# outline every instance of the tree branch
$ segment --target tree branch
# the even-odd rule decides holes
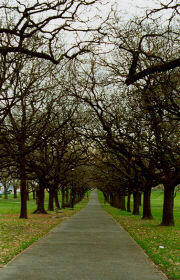
[[[173,60],[162,64],[149,67],[139,72],[129,76],[126,80],[125,82],[128,86],[141,79],[151,74],[153,74],[157,72],[164,72],[173,69],[177,67],[180,67],[180,58],[178,58]]]

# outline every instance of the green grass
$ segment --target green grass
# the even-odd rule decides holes
[[[180,193],[178,193],[175,199],[174,213],[175,219],[175,226],[165,227],[159,226],[161,221],[162,214],[163,198],[163,194],[162,190],[157,190],[152,192],[151,206],[152,208],[153,220],[141,220],[142,212],[142,205],[140,208],[140,216],[133,216],[132,214],[113,207],[106,203],[104,206],[104,201],[103,194],[98,190],[98,196],[101,204],[104,209],[119,223],[123,226],[136,241],[146,252],[149,256],[160,269],[165,272],[169,279],[180,279],[180,257],[179,259],[180,254],[178,246],[178,242],[180,239]],[[131,200],[131,210],[133,205]],[[160,248],[159,246],[163,246],[165,248]]]
[[[2,197],[0,199],[0,215],[5,214],[19,214],[20,212],[20,194],[18,194],[18,198],[16,199],[14,199],[12,194],[10,194],[9,196],[8,194],[8,199],[4,199],[4,198],[3,194]],[[30,199],[31,200],[27,201],[27,203],[28,213],[30,213],[37,209],[36,201],[34,199],[33,201],[33,196],[31,192],[29,196]],[[48,209],[48,192],[45,192],[45,208]],[[60,203],[61,201],[61,194],[59,194],[58,196]]]
[[[15,200],[11,194],[8,199],[0,198],[0,268],[7,263],[15,256],[40,238],[42,237],[54,227],[63,221],[64,218],[72,216],[86,206],[88,199],[86,196],[80,203],[76,204],[73,210],[69,208],[61,209],[61,212],[52,211],[48,211],[48,214],[32,214],[36,207],[36,202],[32,199],[32,195],[30,195],[30,199],[27,204],[28,204],[28,219],[19,219],[20,207],[20,196]],[[46,193],[45,198],[45,208],[48,209],[48,193]],[[59,199],[61,203],[61,195],[59,195]]]

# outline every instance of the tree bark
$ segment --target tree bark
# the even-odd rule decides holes
[[[32,213],[36,214],[35,213],[43,214],[47,214],[46,210],[44,208],[44,196],[45,198],[44,191],[44,186],[42,182],[39,182],[39,187],[36,193],[37,205],[37,209]]]
[[[151,186],[147,185],[145,188],[143,198],[143,215],[142,219],[153,219],[153,217],[151,211],[151,205],[150,201],[151,197]]]
[[[163,213],[161,225],[164,226],[174,226],[174,218],[173,214],[174,202],[174,189],[175,187],[167,185],[164,184],[164,198],[163,209]]]
[[[128,191],[127,204],[127,212],[131,212],[130,203],[131,196],[131,192],[129,191]]]
[[[135,191],[133,193],[133,202],[134,200],[133,207],[133,215],[139,215],[139,192]]]

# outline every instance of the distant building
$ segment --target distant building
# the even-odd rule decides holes
[[[8,192],[12,193],[13,195],[14,193],[14,189],[12,185],[8,185]],[[4,193],[4,187],[0,181],[0,195],[3,195]],[[18,187],[17,190],[18,194],[20,191],[20,187]]]

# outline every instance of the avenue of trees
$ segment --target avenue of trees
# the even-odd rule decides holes
[[[179,10],[178,2],[172,0],[150,10],[144,11],[144,16],[123,22],[117,11],[113,10],[106,19],[98,20],[96,25],[83,18],[83,11],[94,10],[100,1],[94,0],[38,1],[26,2],[15,0],[11,2],[5,1],[0,6],[0,16],[5,20],[0,22],[0,64],[1,68],[0,81],[0,168],[1,181],[5,186],[7,181],[12,183],[16,190],[19,183],[21,192],[21,207],[20,218],[27,218],[27,201],[29,192],[36,194],[37,208],[35,213],[46,213],[44,206],[44,195],[46,190],[49,194],[48,210],[54,210],[54,201],[57,208],[71,207],[83,198],[87,190],[96,187],[102,190],[105,198],[110,204],[123,210],[131,211],[138,216],[141,197],[143,193],[143,219],[152,219],[150,198],[152,188],[160,184],[164,186],[164,196],[162,225],[174,225],[173,206],[176,188],[180,182],[179,133],[178,127],[180,114],[179,107],[179,71],[180,61],[178,49],[179,45],[179,35],[177,21]],[[62,41],[68,35],[72,37],[70,42]],[[59,189],[62,194],[62,204],[58,200]],[[133,209],[130,209],[130,199],[133,195]],[[124,204],[127,195],[127,205]]]

